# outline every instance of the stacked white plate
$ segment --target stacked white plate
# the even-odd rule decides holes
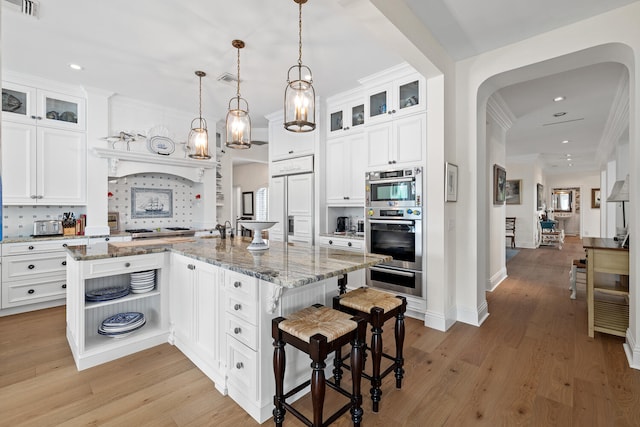
[[[114,338],[122,338],[127,336],[139,329],[147,322],[143,313],[135,312],[122,312],[124,313],[119,313],[104,319],[98,329],[98,333],[102,335]]]
[[[150,271],[145,271],[133,273],[130,274],[130,287],[132,293],[143,293],[152,291],[155,287],[155,270],[148,270]]]

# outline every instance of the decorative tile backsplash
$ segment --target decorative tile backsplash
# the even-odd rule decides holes
[[[110,180],[108,186],[109,193],[108,208],[109,212],[120,212],[120,230],[135,228],[150,228],[174,226],[185,227],[191,227],[193,219],[193,203],[195,195],[192,182],[188,180],[174,175],[152,173],[148,174],[137,174]],[[173,204],[173,216],[166,217],[132,218],[132,187],[152,190],[154,189],[163,190],[168,189],[172,190]]]
[[[36,205],[22,206],[4,205],[2,211],[3,219],[2,217],[3,238],[29,237],[33,231],[33,222],[37,220],[53,220],[62,219],[63,212],[74,212],[76,219],[82,214],[86,214],[86,208],[77,206],[56,206]]]

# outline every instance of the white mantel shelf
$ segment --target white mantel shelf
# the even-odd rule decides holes
[[[109,175],[116,177],[128,175],[135,173],[168,173],[177,175],[195,181],[201,181],[206,169],[212,169],[216,167],[216,160],[200,160],[170,156],[154,155],[142,152],[136,152],[99,148],[92,149],[96,155],[101,158],[105,158],[109,160]]]

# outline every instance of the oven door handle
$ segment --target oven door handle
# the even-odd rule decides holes
[[[415,273],[414,272],[410,272],[398,270],[390,268],[382,268],[373,266],[369,268],[371,270],[386,273],[393,274],[406,277],[415,277]]]
[[[369,221],[370,223],[383,224],[388,224],[407,225],[413,225],[415,221],[411,220],[388,220],[370,219]]]

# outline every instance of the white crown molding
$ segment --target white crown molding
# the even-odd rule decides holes
[[[488,100],[487,103],[487,114],[497,122],[499,126],[506,131],[512,127],[516,119],[515,115],[511,111],[507,104],[498,92],[494,92]]]

